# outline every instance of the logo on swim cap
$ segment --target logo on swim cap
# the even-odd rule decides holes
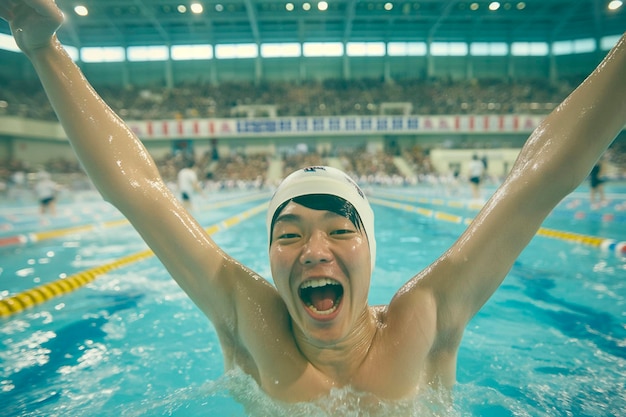
[[[304,170],[302,171],[309,172],[315,172],[318,170],[324,170],[325,172],[325,168],[322,166],[310,166],[302,169]]]
[[[354,180],[344,173],[342,173],[347,181],[352,184],[360,196],[365,200],[365,196],[363,192],[356,182],[352,181]],[[303,168],[304,173],[305,172],[312,173],[316,173],[320,170],[327,172],[327,167],[321,166],[310,166]]]

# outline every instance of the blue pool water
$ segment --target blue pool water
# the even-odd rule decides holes
[[[242,374],[224,375],[220,346],[209,322],[173,282],[155,256],[107,272],[85,286],[0,321],[0,404],[3,416],[245,416],[244,408],[229,395],[229,390],[272,411],[271,405]],[[626,408],[626,257],[566,239],[536,236],[519,258],[502,286],[468,326],[459,354],[454,410],[434,411],[430,414],[478,416],[621,416]],[[12,224],[0,230],[0,238],[49,230],[66,230],[82,223],[95,225],[92,229],[19,245],[0,246],[0,298],[98,266],[147,248],[129,225],[108,223],[121,217],[104,202],[93,198],[60,205],[58,217],[42,224],[34,206],[0,208],[0,224]],[[388,303],[397,289],[408,279],[439,256],[463,231],[465,224],[440,220],[403,209],[375,203],[378,249],[377,266],[373,276],[370,301],[374,304]],[[591,209],[584,187],[564,200],[543,225],[547,228],[626,241],[626,188],[607,188],[612,202],[605,208]],[[230,254],[265,277],[270,276],[263,214],[256,214],[212,236]],[[397,201],[470,219],[476,212],[465,199],[448,197],[430,189],[402,188],[371,191],[373,196],[388,202]],[[196,217],[207,227],[255,207],[268,199],[261,193],[256,200],[243,200],[241,192],[216,195],[199,202]],[[409,412],[388,411],[387,415],[424,415],[423,407],[414,406]],[[361,415],[346,405],[340,415]],[[331,399],[341,406],[343,393],[337,391]],[[312,408],[303,408],[302,415],[317,415]],[[278,415],[276,410],[259,415]],[[407,201],[420,196],[424,201]]]

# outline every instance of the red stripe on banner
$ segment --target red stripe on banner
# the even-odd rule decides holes
[[[475,121],[473,116],[470,116],[469,121],[469,128],[470,130],[474,130],[474,123]]]
[[[162,124],[163,134],[167,136],[169,133],[169,129],[168,124],[165,120]]]
[[[455,130],[457,130],[457,132],[460,128],[460,118],[461,117],[457,116],[456,115],[454,124],[455,126]]]
[[[514,116],[513,119],[513,130],[517,131],[519,128],[519,118],[516,116]]]
[[[179,119],[177,127],[178,133],[178,134],[182,136],[184,132],[183,121]]]
[[[499,116],[498,123],[499,130],[504,130],[504,116]]]
[[[210,134],[214,134],[215,130],[214,124],[213,121],[210,121],[209,124],[209,130]]]
[[[148,121],[146,125],[147,129],[147,132],[148,136],[152,136],[153,134],[153,129],[152,122],[150,121]]]
[[[489,116],[484,116],[483,123],[484,130],[489,130],[490,124],[490,120]]]
[[[194,120],[193,125],[193,131],[194,135],[198,135],[199,133],[199,125],[197,120]]]
[[[527,118],[526,121],[524,128],[529,130],[533,130],[535,127],[535,126],[534,122],[532,118]]]

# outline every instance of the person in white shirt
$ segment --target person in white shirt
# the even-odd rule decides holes
[[[178,188],[184,207],[188,210],[194,209],[193,208],[192,196],[194,192],[202,192],[196,171],[193,169],[194,165],[193,159],[186,162],[186,166],[179,171],[177,175]]]
[[[480,186],[484,172],[484,165],[483,161],[479,159],[478,155],[474,154],[469,164],[469,180],[472,192],[472,197],[476,200],[481,198],[480,190]]]
[[[45,171],[39,171],[37,174],[37,181],[34,188],[40,207],[40,212],[42,215],[48,213],[52,215],[56,215],[56,197],[58,193],[59,185],[51,179],[51,177],[49,173]]]

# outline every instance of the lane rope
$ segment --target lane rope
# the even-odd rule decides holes
[[[100,276],[112,270],[152,257],[155,253],[148,249],[121,258],[109,263],[83,271],[77,273],[72,275],[19,293],[8,298],[0,299],[0,318],[6,318],[43,303],[51,299],[76,290],[91,282]],[[213,225],[206,228],[205,231],[210,235],[231,227],[257,214],[267,208],[267,201],[261,204]]]
[[[595,247],[598,247],[604,251],[610,252],[614,252],[616,255],[626,257],[626,241],[618,241],[611,239],[546,228],[543,227],[538,230],[537,235],[573,242]],[[469,225],[474,219],[470,217],[464,217],[408,204],[374,197],[369,197],[370,202],[380,205],[409,212],[414,212],[423,216],[453,223]]]
[[[553,209],[551,214],[560,213],[571,213],[575,220],[583,220],[587,219],[596,221],[621,223],[626,222],[626,201],[620,202],[616,200],[607,205],[614,204],[611,212],[601,211],[605,206],[600,207],[597,212],[593,207],[582,209],[582,199],[576,197],[573,201],[565,199]],[[468,201],[439,198],[416,197],[403,195],[395,192],[388,192],[376,190],[375,195],[383,198],[439,206],[445,206],[455,208],[479,211],[483,207],[484,202],[473,200]]]
[[[155,254],[149,249],[119,259],[109,263],[80,272],[72,275],[19,293],[13,296],[0,300],[0,318],[6,318],[43,303],[53,298],[77,290],[102,275],[112,270],[149,258]],[[607,251],[613,251],[618,255],[626,256],[626,243],[604,238],[544,228],[539,228],[537,235],[598,247]],[[421,215],[439,220],[460,224],[469,224],[474,219],[403,203],[371,197],[369,199],[372,203]],[[267,207],[267,201],[259,205],[211,226],[204,230],[210,235],[229,228],[252,216],[257,214]]]
[[[45,240],[60,238],[68,235],[97,230],[103,228],[108,228],[117,227],[130,224],[126,218],[124,218],[98,223],[100,224],[89,224],[65,228],[46,231],[23,234],[0,238],[0,247],[5,247],[9,246],[22,245],[30,243],[36,243]],[[231,205],[268,198],[267,192],[262,194],[231,199],[205,205],[197,209],[204,210],[220,208]]]

